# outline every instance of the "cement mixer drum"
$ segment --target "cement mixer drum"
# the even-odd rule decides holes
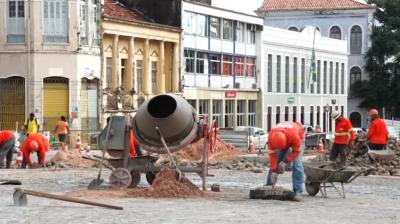
[[[179,96],[174,94],[162,94],[144,102],[139,109],[133,119],[133,129],[138,142],[142,148],[148,151],[161,154],[167,153],[161,142],[160,137],[157,133],[155,127],[159,127],[160,130],[171,152],[176,152],[192,142],[199,134],[199,124],[197,115],[194,109],[186,100]]]

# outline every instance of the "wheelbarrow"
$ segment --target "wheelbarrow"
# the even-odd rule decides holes
[[[326,188],[330,187],[334,188],[341,197],[345,199],[345,193],[344,184],[350,183],[354,180],[361,175],[367,176],[373,169],[370,169],[362,171],[357,171],[349,167],[339,167],[336,163],[323,161],[323,162],[304,163],[304,169],[306,176],[305,186],[307,193],[311,196],[315,196],[319,191],[324,197],[328,197],[327,196]],[[340,183],[341,187],[340,190],[335,184]]]

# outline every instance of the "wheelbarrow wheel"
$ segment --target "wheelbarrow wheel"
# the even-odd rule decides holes
[[[130,173],[127,169],[123,168],[118,168],[111,173],[109,180],[111,185],[113,189],[124,189],[129,187],[132,181],[132,178]]]
[[[146,179],[149,184],[152,185],[153,182],[155,178],[157,173],[155,172],[147,172],[146,175]]]
[[[131,174],[132,180],[130,185],[129,188],[133,188],[137,186],[139,183],[141,179],[141,173],[139,171],[133,170],[132,169]]]
[[[307,192],[310,196],[314,196],[319,192],[320,188],[320,183],[316,182],[311,182],[307,183],[306,181],[305,186]]]

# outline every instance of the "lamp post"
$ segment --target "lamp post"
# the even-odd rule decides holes
[[[328,103],[324,106],[324,110],[326,115],[326,122],[325,126],[328,134],[330,133],[329,120],[329,116],[330,106]]]

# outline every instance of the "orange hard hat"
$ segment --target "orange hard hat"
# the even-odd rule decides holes
[[[268,142],[270,149],[276,149],[281,150],[286,148],[287,146],[287,140],[286,136],[283,132],[279,131],[275,131],[277,132],[273,132],[269,135]]]
[[[31,141],[29,144],[29,146],[30,150],[35,151],[37,151],[39,147],[38,142],[36,141]]]
[[[369,113],[369,117],[370,116],[378,115],[378,111],[375,109],[371,109]]]

